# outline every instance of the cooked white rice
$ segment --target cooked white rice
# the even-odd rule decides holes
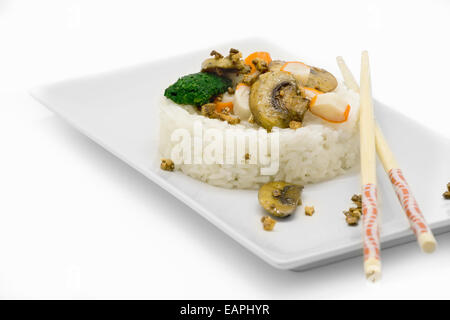
[[[261,165],[257,164],[230,165],[220,164],[182,164],[176,165],[176,170],[181,170],[184,174],[218,187],[246,189],[257,189],[264,183],[274,180],[282,180],[303,185],[327,180],[342,174],[359,163],[359,131],[358,126],[359,98],[358,94],[346,88],[342,83],[335,91],[352,106],[348,121],[341,124],[335,124],[327,122],[307,112],[303,122],[303,127],[297,130],[289,129],[280,129],[279,160],[279,169],[277,173],[270,176],[260,174]],[[236,128],[258,130],[256,126],[244,121],[237,125],[233,126],[223,121],[207,118],[198,114],[193,107],[177,105],[170,100],[163,97],[161,102],[160,123],[160,157],[170,159],[172,148],[178,143],[171,141],[171,134],[175,129],[183,128],[193,134],[193,125],[195,121],[201,121],[204,129],[215,128],[222,130],[229,128]]]

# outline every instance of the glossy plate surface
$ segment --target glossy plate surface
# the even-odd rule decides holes
[[[348,174],[327,182],[306,186],[302,202],[316,206],[316,214],[312,217],[305,216],[302,211],[285,221],[279,222],[273,232],[263,232],[260,220],[263,213],[257,201],[257,191],[220,189],[195,180],[178,172],[172,173],[159,170],[158,145],[158,100],[167,86],[183,75],[197,71],[210,50],[206,49],[190,54],[91,76],[61,82],[33,89],[30,94],[78,130],[130,165],[192,208],[235,240],[270,264],[281,269],[300,270],[362,254],[361,231],[359,227],[349,227],[345,224],[342,211],[350,206],[349,198],[360,189],[358,172]],[[450,141],[375,100],[376,117],[395,154],[429,224],[436,233],[450,230],[450,202],[445,202],[440,195],[450,176]],[[387,176],[379,164],[378,168],[379,204],[382,215],[381,239],[383,248],[415,239],[391,186]],[[298,57],[260,39],[249,39],[213,48],[226,53],[230,47],[237,47],[245,53],[256,51],[269,51],[273,57],[286,60],[301,60],[331,70],[336,71],[334,56],[322,57],[321,61],[306,56]]]

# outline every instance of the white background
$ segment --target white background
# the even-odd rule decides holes
[[[276,270],[254,256],[173,197],[58,119],[27,95],[27,89],[39,84],[180,54],[219,43],[251,36],[264,37],[302,56],[302,49],[334,62],[335,55],[343,55],[352,69],[358,72],[360,50],[368,49],[371,56],[373,91],[377,98],[450,138],[450,105],[448,95],[450,83],[450,1],[444,1],[207,1],[44,1],[0,0],[0,298],[186,298],[221,299],[404,298],[450,298],[450,234],[438,236],[439,250],[431,256],[424,256],[414,243],[382,251],[384,279],[378,285],[369,285],[363,278],[361,257],[301,273]]]

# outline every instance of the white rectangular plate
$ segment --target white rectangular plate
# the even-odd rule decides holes
[[[66,81],[37,88],[30,92],[34,97],[81,132],[130,165],[192,208],[231,237],[270,264],[281,269],[301,270],[361,254],[362,248],[360,227],[347,227],[342,211],[349,207],[351,194],[359,193],[359,174],[350,173],[327,182],[307,186],[304,192],[303,203],[316,206],[316,214],[310,218],[300,212],[292,217],[278,223],[273,233],[263,231],[260,219],[263,213],[258,203],[256,191],[222,189],[197,181],[178,172],[171,173],[159,170],[158,138],[159,107],[157,103],[165,88],[183,75],[198,71],[201,63],[211,51],[206,49],[190,54],[110,72]],[[450,175],[450,144],[448,140],[432,132],[388,107],[375,101],[376,116],[403,169],[429,224],[436,233],[449,230],[450,224],[450,203],[443,200],[441,194]],[[382,215],[381,239],[383,248],[414,239],[406,218],[397,200],[387,177],[379,165],[379,196]],[[298,57],[260,39],[249,39],[213,48],[226,53],[231,46],[246,52],[269,51],[276,59],[292,60],[301,59],[308,63],[335,71],[334,56],[321,57],[325,62],[305,56]]]

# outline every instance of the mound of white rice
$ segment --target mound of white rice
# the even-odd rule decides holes
[[[279,129],[279,169],[277,173],[272,175],[261,175],[261,164],[242,164],[238,165],[214,164],[182,164],[176,165],[176,169],[194,178],[219,187],[246,189],[257,189],[264,183],[274,180],[282,180],[303,185],[327,180],[342,174],[359,163],[359,130],[358,125],[359,103],[359,94],[347,89],[342,83],[335,91],[351,105],[350,117],[345,123],[335,124],[327,122],[307,112],[301,128],[296,130],[290,129]],[[230,125],[226,122],[207,118],[198,114],[193,107],[177,105],[170,100],[163,97],[161,101],[160,112],[160,158],[171,158],[172,149],[178,142],[171,141],[171,136],[174,130],[183,128],[193,134],[193,123],[200,120],[204,130],[208,128],[215,128],[221,130],[232,128],[258,130],[257,126],[244,121],[237,125]]]

